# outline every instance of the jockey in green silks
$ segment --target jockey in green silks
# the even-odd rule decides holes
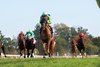
[[[52,24],[50,14],[49,14],[45,12],[44,11],[40,18],[40,22],[42,25],[41,20],[44,16],[46,16],[48,17],[48,24]]]
[[[41,20],[45,17],[49,18],[47,20],[47,24],[48,22],[50,29],[51,27],[51,33],[53,36],[53,30],[50,24],[52,24],[50,14],[49,14],[45,12],[44,11],[40,18],[40,22],[41,26],[40,33],[41,34],[42,27],[43,23]]]
[[[26,37],[26,38],[30,39],[34,38],[34,32],[32,31],[27,31],[25,35]]]

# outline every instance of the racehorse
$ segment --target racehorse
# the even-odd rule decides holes
[[[51,30],[51,29],[47,22],[47,20],[48,19],[44,18],[40,21],[43,22],[42,27],[42,29],[40,35],[41,42],[43,50],[43,58],[45,58],[45,56],[48,52],[49,56],[50,58],[52,54],[53,56],[53,51],[55,48],[55,39],[53,35],[52,37]]]
[[[77,57],[77,53],[78,51],[77,47],[77,43],[74,38],[73,40],[72,38],[71,43],[71,49],[72,57],[75,57],[73,56]]]
[[[5,48],[4,50],[4,45],[1,41],[0,43],[0,47],[2,50],[5,57],[6,57]],[[1,53],[0,51],[0,55],[1,57]]]
[[[84,38],[80,35],[76,36],[75,39],[72,39],[71,43],[72,45],[72,52],[76,57],[78,52],[79,50],[79,52],[82,56],[82,58],[87,55],[86,54],[85,51],[86,53],[85,49]],[[77,50],[78,50],[78,51],[77,52]]]
[[[23,54],[24,51],[24,58],[26,58],[26,52],[25,54],[26,50],[25,39],[25,38],[24,34],[19,34],[18,39],[18,45],[20,53],[20,58]]]
[[[26,44],[26,49],[27,49],[27,57],[29,57],[30,56],[30,57],[35,57],[33,56],[34,50],[36,48],[36,41],[35,38],[32,38],[30,39],[29,37],[26,38],[25,43]],[[30,55],[31,55],[31,56]]]

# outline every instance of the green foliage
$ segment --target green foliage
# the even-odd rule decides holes
[[[38,24],[36,24],[34,32],[37,43],[37,49],[39,50],[39,54],[42,54],[42,45],[40,43],[40,25]]]
[[[3,43],[5,47],[5,52],[10,54],[13,53],[11,54],[16,54],[17,41],[17,39],[12,39],[9,37],[5,37],[1,32],[0,30],[0,41],[3,42]]]
[[[96,0],[99,7],[100,9],[100,0]]]
[[[60,55],[65,55],[63,54],[67,52],[67,43],[65,39],[60,37],[59,36],[56,40],[56,52],[59,52]]]
[[[100,37],[94,37],[96,38],[92,38],[92,40],[94,44],[94,45],[99,46],[100,46]]]
[[[54,28],[56,35],[60,36],[61,37],[66,39],[68,36],[69,31],[69,27],[62,23],[58,24],[55,24]]]
[[[86,47],[86,51],[88,55],[90,55],[97,54],[99,50],[100,49],[96,46],[89,44],[87,44]]]

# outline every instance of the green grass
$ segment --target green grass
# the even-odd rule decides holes
[[[100,58],[83,58],[85,59],[73,58],[74,59],[70,58],[53,58],[39,59],[29,58],[23,59],[25,58],[21,59],[16,59],[4,58],[0,58],[0,67],[100,67]]]

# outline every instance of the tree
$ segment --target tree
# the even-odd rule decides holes
[[[59,23],[61,24],[55,24],[54,27],[54,34],[55,32],[57,37],[56,38],[57,48],[57,52],[58,52],[62,55],[68,52],[69,47],[67,46],[71,45],[67,42],[70,42],[68,40],[70,35],[69,35],[71,31],[70,28],[71,27],[69,27],[65,24],[63,23]]]
[[[39,54],[42,54],[42,45],[40,43],[40,24],[36,24],[35,29],[33,32],[34,32],[37,43],[37,49],[39,50]]]
[[[4,36],[0,30],[0,41],[3,42],[4,41],[3,38],[4,40]]]
[[[100,0],[96,0],[97,3],[100,9]]]
[[[69,27],[64,24],[65,23],[61,23],[59,24],[55,24],[54,27],[54,33],[56,33],[56,35],[66,39],[67,38],[68,38],[69,31]]]

